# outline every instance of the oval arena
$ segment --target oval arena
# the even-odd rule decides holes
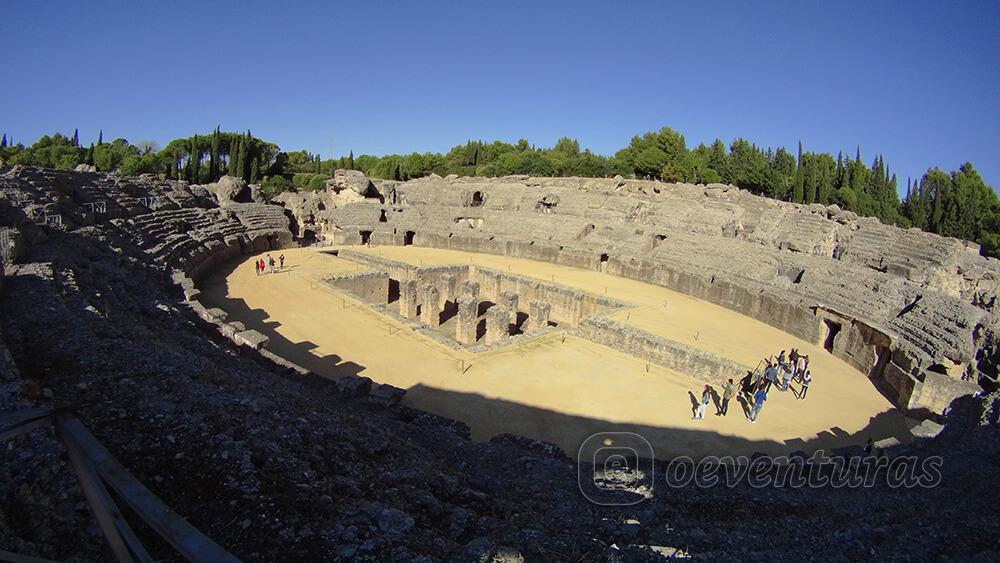
[[[637,181],[511,177],[495,180],[432,177],[405,183],[371,180],[355,172],[341,172],[325,192],[279,195],[297,237],[317,243],[310,248],[256,253],[238,265],[193,267],[203,304],[267,338],[267,350],[311,372],[334,378],[361,376],[406,391],[405,404],[467,423],[478,440],[508,432],[551,442],[570,452],[594,431],[636,431],[651,441],[658,456],[769,453],[905,441],[928,414],[941,413],[955,397],[976,391],[976,359],[990,315],[972,301],[992,294],[992,264],[967,243],[914,231],[902,231],[833,207],[793,205],[766,200],[725,185],[696,186]],[[797,400],[799,386],[774,394],[757,424],[749,425],[742,397],[726,417],[691,418],[706,383],[720,394],[726,381],[762,372],[762,359],[794,348],[809,357],[813,383],[808,399]],[[287,260],[274,274],[255,275],[254,261],[281,252]]]

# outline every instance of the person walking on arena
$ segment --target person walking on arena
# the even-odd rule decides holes
[[[749,416],[750,423],[755,423],[757,418],[758,417],[763,405],[767,398],[767,392],[762,388],[757,390],[754,396],[754,403]]]
[[[733,379],[730,378],[723,388],[723,395],[720,409],[716,414],[719,416],[726,416],[728,411],[728,405],[735,392],[735,385]]]
[[[275,270],[275,261],[273,257],[269,254],[268,253],[267,257],[270,273],[274,274]]]
[[[284,264],[285,258],[283,254],[282,253],[279,257],[279,262],[280,266],[278,266],[282,269],[284,268]]]
[[[255,258],[255,271],[257,276],[259,276],[261,274],[260,263]]]
[[[789,384],[792,377],[792,372],[790,366],[785,365],[781,367],[782,377],[782,390],[786,392],[789,388]]]
[[[695,418],[700,420],[704,418],[704,414],[707,407],[711,399],[711,385],[706,385],[701,396],[701,400],[696,412]]]
[[[262,257],[258,261],[258,263],[261,274],[263,274],[266,272],[265,267],[265,263]]]
[[[767,367],[764,372],[763,386],[766,392],[770,390],[770,386],[778,381],[778,372],[777,365],[768,360]]]
[[[812,379],[810,371],[808,369],[803,373],[802,378],[801,388],[797,398],[801,400],[805,398],[807,392]]]
[[[801,381],[804,374],[807,370],[808,362],[808,356],[804,356],[800,355],[797,360],[796,373],[795,375],[797,380]]]

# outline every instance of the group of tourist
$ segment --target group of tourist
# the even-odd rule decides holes
[[[768,357],[761,361],[756,370],[749,372],[740,382],[739,393],[749,407],[746,417],[751,423],[755,423],[772,387],[776,388],[783,392],[790,390],[798,400],[804,399],[812,380],[808,355],[801,354],[798,350],[793,348],[788,354],[783,349],[778,355]],[[709,403],[716,399],[717,411],[715,416],[726,416],[730,402],[737,393],[737,387],[731,377],[723,387],[721,401],[717,400],[717,393],[711,385],[706,385],[695,409],[694,419],[702,419]],[[800,388],[797,392],[791,386],[791,382],[797,382]]]
[[[271,254],[266,254],[267,263],[263,257],[255,261],[255,269],[258,276],[265,273],[276,273],[276,262],[274,258]],[[279,263],[278,268],[283,270],[285,258],[282,253],[278,258]]]

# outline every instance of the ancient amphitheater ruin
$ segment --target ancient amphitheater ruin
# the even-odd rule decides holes
[[[227,177],[213,185],[17,167],[0,172],[0,375],[6,440],[0,477],[0,550],[54,559],[107,560],[113,553],[86,506],[93,492],[81,487],[66,452],[66,422],[16,432],[10,413],[39,412],[80,420],[129,475],[226,553],[252,560],[656,560],[684,555],[716,559],[782,559],[807,549],[811,558],[995,557],[1000,550],[996,512],[998,318],[995,310],[1000,264],[967,242],[889,226],[832,206],[802,206],[762,198],[728,185],[701,186],[621,179],[431,177],[400,183],[340,170],[323,191],[282,194],[266,204],[255,187]],[[821,447],[843,456],[860,454],[870,438],[881,456],[942,456],[943,480],[934,488],[758,489],[748,485],[678,488],[623,507],[590,503],[578,489],[577,445],[590,433],[613,429],[648,435],[659,462],[681,455],[810,454]],[[691,422],[689,394],[760,370],[759,359],[792,346],[808,352],[818,375],[808,400],[781,395],[756,427],[739,415]],[[135,530],[155,558],[189,554],[155,524]],[[254,272],[257,259],[285,257],[275,274]],[[141,506],[116,489],[133,512],[122,511],[129,522],[146,520]]]

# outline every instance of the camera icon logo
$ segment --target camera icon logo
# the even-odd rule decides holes
[[[653,478],[653,453],[651,445],[640,435],[627,432],[603,432],[588,437],[581,446],[578,458],[578,482],[581,491],[589,501],[603,505],[628,505],[635,504],[652,496]]]
[[[599,488],[612,490],[616,489],[625,490],[637,483],[639,466],[638,461],[638,455],[633,448],[620,448],[607,447],[596,450],[593,457],[594,477],[594,484]]]

